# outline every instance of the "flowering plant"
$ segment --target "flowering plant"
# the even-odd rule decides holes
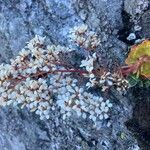
[[[44,42],[45,37],[36,36],[29,42],[25,48],[20,51],[18,56],[14,59],[11,59],[11,64],[0,64],[0,105],[4,106],[8,105],[12,105],[14,106],[18,105],[22,108],[27,107],[30,111],[34,112],[40,116],[40,119],[49,119],[51,110],[55,110],[55,103],[59,108],[64,120],[65,118],[75,114],[82,117],[85,119],[88,117],[95,122],[98,120],[108,119],[110,114],[110,108],[113,106],[110,100],[93,94],[86,91],[88,88],[92,88],[94,86],[98,86],[102,88],[102,91],[106,91],[110,86],[115,86],[118,91],[124,91],[128,86],[127,80],[123,78],[120,74],[115,73],[111,73],[107,71],[99,71],[94,68],[97,58],[96,52],[92,52],[100,43],[100,41],[95,33],[91,31],[90,32],[85,24],[80,27],[75,27],[72,31],[73,35],[73,39],[78,45],[83,47],[87,50],[92,50],[86,59],[81,61],[81,64],[78,69],[74,68],[67,67],[67,65],[62,62],[60,55],[62,53],[69,53],[74,50],[61,46],[50,45],[46,46]],[[85,86],[79,86],[78,81],[75,77],[75,74],[78,74],[85,78],[88,78],[88,81]],[[56,97],[56,103],[52,100],[55,95]]]

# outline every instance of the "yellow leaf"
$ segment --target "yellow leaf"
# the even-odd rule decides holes
[[[143,57],[147,58],[147,61],[144,61],[142,62],[138,71],[139,71],[140,75],[144,76],[148,78],[150,78],[150,40],[146,40],[144,41],[140,44],[132,47],[128,56],[125,62],[126,62],[127,66],[128,65],[136,64],[140,62],[140,58],[144,58]]]

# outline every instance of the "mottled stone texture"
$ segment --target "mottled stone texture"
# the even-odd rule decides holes
[[[150,10],[148,11],[146,11],[142,16],[140,20],[140,22],[142,29],[142,36],[146,38],[149,38],[150,36]]]
[[[100,63],[104,64],[110,69],[119,64],[123,64],[125,57],[127,54],[127,43],[121,42],[119,32],[124,28],[126,28],[127,23],[123,21],[124,19],[122,13],[124,11],[133,17],[137,15],[134,11],[138,2],[131,3],[133,2],[129,0],[40,0],[0,0],[0,62],[9,62],[9,59],[16,56],[19,50],[23,48],[28,41],[37,34],[47,37],[47,43],[58,44],[74,47],[71,43],[68,37],[68,33],[70,28],[78,24],[85,23],[93,30],[97,32],[101,39],[102,45],[96,50],[99,55]],[[130,132],[129,132],[124,124],[132,115],[132,96],[122,96],[112,91],[108,96],[113,100],[114,106],[110,122],[112,123],[110,127],[106,127],[106,122],[100,124],[101,128],[99,130],[95,128],[90,120],[83,120],[74,116],[69,120],[63,123],[59,110],[52,112],[50,120],[44,121],[40,121],[36,115],[24,110],[8,108],[0,108],[0,150],[78,150],[132,150],[137,146],[137,142]],[[149,23],[148,18],[150,16],[142,13],[147,7],[143,6],[141,10],[143,31],[143,35],[147,35],[146,31]]]
[[[140,14],[147,9],[149,4],[149,0],[125,0],[124,5],[124,7],[127,13],[128,13],[133,17],[134,17],[138,14]]]

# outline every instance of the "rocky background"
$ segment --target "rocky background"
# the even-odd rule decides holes
[[[102,60],[105,59],[105,62],[102,61],[110,70],[113,66],[123,64],[128,52],[128,47],[135,43],[137,40],[150,37],[150,0],[4,0],[0,0],[0,62],[8,63],[10,58],[15,57],[19,51],[25,46],[26,42],[33,38],[36,34],[47,37],[47,43],[58,44],[70,47],[71,43],[68,36],[69,29],[77,25],[85,23],[101,37],[102,46],[97,50]],[[110,127],[106,127],[105,122],[100,129],[95,129],[90,121],[77,118],[71,118],[69,121],[63,122],[60,115],[59,111],[52,112],[50,120],[44,121],[39,120],[39,117],[34,114],[30,113],[26,110],[21,110],[18,108],[0,108],[0,150],[137,150],[141,149],[146,150],[150,149],[150,104],[149,95],[150,91],[147,89],[137,89],[129,91],[126,96],[122,96],[113,91],[108,94],[114,102],[114,107],[112,112],[111,123]]]

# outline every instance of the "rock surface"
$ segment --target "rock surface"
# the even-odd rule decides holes
[[[150,25],[150,11],[146,11],[142,16],[140,22],[142,29],[142,36],[146,38],[149,38],[150,36],[150,27],[149,29]]]
[[[148,0],[145,0],[145,4],[141,4],[143,7],[139,7],[140,13],[135,10],[143,0],[89,0],[85,1],[81,0],[46,0],[42,1],[34,0],[0,0],[0,62],[9,62],[9,59],[16,56],[19,50],[23,48],[27,42],[37,34],[47,37],[47,43],[59,44],[67,46],[72,46],[68,36],[69,29],[75,25],[85,23],[93,30],[97,32],[100,37],[103,45],[97,49],[100,58],[104,58],[107,62],[101,62],[106,64],[110,69],[117,64],[123,64],[125,57],[127,54],[127,48],[128,44],[120,40],[118,32],[126,27],[126,22],[122,21],[124,20],[122,12],[125,11],[134,18],[137,14],[142,15],[142,34],[145,36],[149,35],[147,32],[149,25],[149,15],[143,14],[143,11],[148,10]],[[134,150],[138,150],[137,142],[135,138],[127,128],[124,123],[132,117],[133,107],[132,100],[132,96],[122,96],[112,91],[109,95],[114,102],[114,107],[112,112],[112,116],[110,120],[111,124],[110,127],[106,127],[106,121],[104,124],[100,124],[101,129],[96,129],[93,125],[90,120],[85,120],[73,117],[69,121],[63,122],[60,115],[59,110],[52,112],[50,120],[44,121],[40,121],[36,115],[24,110],[8,108],[0,108],[0,150],[60,150]]]
[[[132,17],[136,17],[134,16],[142,13],[143,13],[145,9],[146,10],[147,9],[149,4],[149,0],[125,0],[124,4],[124,8],[128,14],[129,13]]]

